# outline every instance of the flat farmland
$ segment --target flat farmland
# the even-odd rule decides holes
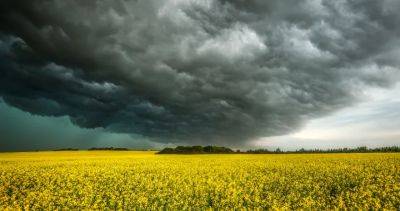
[[[158,155],[151,151],[147,152],[131,151],[122,152],[112,151],[72,151],[70,152],[34,152],[0,153],[0,209],[155,209],[164,208],[171,209],[206,208],[295,209],[307,208],[320,209],[351,208],[372,209],[383,208],[395,210],[400,208],[400,153],[311,154],[258,155],[250,154],[200,155]]]

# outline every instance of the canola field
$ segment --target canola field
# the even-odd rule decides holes
[[[400,153],[390,153],[358,154],[309,154],[263,155],[238,154],[224,155],[157,155],[152,152],[75,151],[71,152],[0,153],[0,210],[8,209],[12,210],[19,209],[33,210],[76,209],[168,209],[177,210],[193,208],[205,209],[210,208],[230,209],[234,208],[263,209],[300,209],[304,208],[321,209],[350,208],[370,209],[383,208],[394,210],[400,209]]]

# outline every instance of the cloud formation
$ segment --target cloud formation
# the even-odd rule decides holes
[[[400,82],[396,84],[397,85],[389,90],[380,88],[369,89],[365,90],[365,101],[354,106],[345,108],[331,115],[309,121],[302,129],[292,134],[282,136],[261,138],[253,141],[253,147],[258,147],[274,149],[277,147],[287,150],[297,150],[301,148],[310,149],[327,149],[348,147],[353,148],[364,146],[371,148],[400,145],[400,100],[398,97],[400,93]]]
[[[7,103],[30,113],[48,116],[69,116],[73,123],[84,128],[102,127],[114,132],[138,134],[150,137],[160,142],[225,143],[236,145],[258,137],[283,135],[297,130],[308,120],[319,117],[356,102],[362,90],[371,86],[388,87],[399,80],[400,57],[400,3],[395,0],[324,0],[274,1],[252,0],[248,1],[206,0],[130,0],[63,1],[55,0],[39,1],[5,0],[0,3],[0,94]]]

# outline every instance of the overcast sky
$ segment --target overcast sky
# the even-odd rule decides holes
[[[45,148],[107,146],[152,148],[178,144],[212,144],[246,148],[251,147],[316,148],[399,145],[399,111],[400,51],[400,2],[396,0],[279,0],[274,1],[254,0],[243,1],[211,0],[119,0],[67,1],[53,0],[43,1],[3,0],[0,4],[0,140],[1,150],[24,150]]]
[[[387,146],[400,146],[400,138],[400,83],[398,85],[389,90],[385,89],[372,89],[368,91],[364,101],[356,105],[338,111],[330,115],[310,121],[300,130],[292,134],[274,137],[264,137],[253,141],[252,146],[261,147],[292,149],[291,150],[303,148],[311,149],[316,148],[326,149],[344,147],[353,147],[366,146],[371,148]]]

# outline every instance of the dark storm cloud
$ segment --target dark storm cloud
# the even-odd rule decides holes
[[[3,0],[0,4],[0,25],[2,32],[0,46],[0,93],[6,103],[32,113],[49,116],[59,116],[68,115],[75,124],[86,128],[103,127],[115,132],[132,133],[148,136],[163,142],[173,141],[239,144],[256,137],[287,134],[299,128],[306,121],[349,105],[356,101],[361,90],[368,86],[389,86],[398,80],[400,47],[399,4],[397,0],[350,0],[324,1],[320,0],[240,1],[209,0],[127,1],[58,1],[54,0],[34,1]]]

